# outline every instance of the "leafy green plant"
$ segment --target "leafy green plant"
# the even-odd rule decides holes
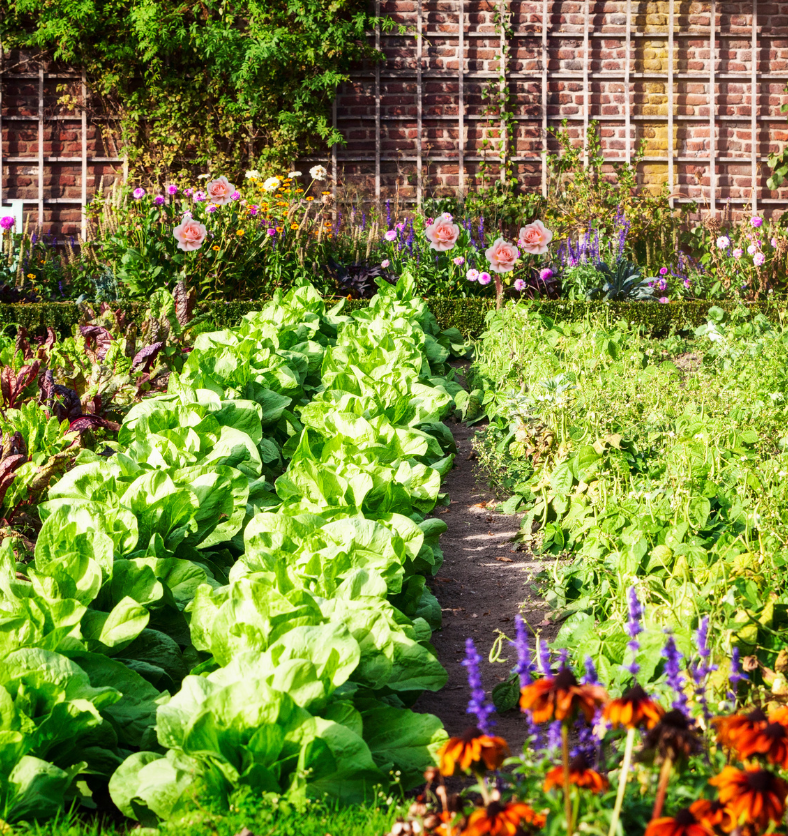
[[[374,25],[365,5],[355,0],[274,0],[208,0],[192,7],[173,0],[94,0],[86,7],[72,0],[41,4],[32,0],[13,0],[0,23],[0,35],[6,47],[35,50],[64,63],[85,69],[96,108],[116,121],[117,128],[106,130],[108,142],[123,146],[132,166],[144,180],[207,164],[240,174],[244,167],[285,165],[300,154],[318,151],[342,138],[330,121],[330,103],[351,66],[361,59],[374,60],[380,57],[368,44],[364,33]],[[79,100],[79,91],[64,88],[60,101]],[[393,21],[384,17],[379,25],[391,28]]]
[[[613,301],[624,301],[631,300],[642,301],[654,299],[654,292],[650,283],[643,278],[639,267],[628,260],[622,259],[612,265],[602,262],[598,263],[596,268],[602,280],[601,284],[588,290],[587,297],[592,300]]]

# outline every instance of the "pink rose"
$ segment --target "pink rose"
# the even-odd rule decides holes
[[[493,271],[499,273],[503,273],[511,271],[520,254],[518,249],[514,245],[509,243],[502,238],[497,238],[493,244],[485,253],[488,260]]]
[[[521,245],[526,252],[532,254],[542,254],[547,252],[548,246],[553,236],[553,232],[545,228],[541,221],[537,220],[520,229],[519,236]]]
[[[226,177],[222,176],[209,182],[206,187],[207,194],[213,203],[220,205],[224,205],[230,202],[235,191],[234,185],[230,184]]]
[[[446,251],[452,249],[455,245],[458,239],[460,231],[459,226],[451,221],[451,217],[441,216],[432,224],[425,229],[425,235],[430,242],[430,247],[437,251]]]
[[[178,248],[185,251],[191,251],[199,249],[207,236],[207,230],[205,226],[189,217],[184,219],[182,223],[173,229],[173,234],[178,242]]]

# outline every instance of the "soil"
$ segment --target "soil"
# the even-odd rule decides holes
[[[466,671],[463,664],[466,637],[472,637],[483,660],[481,668],[485,687],[489,693],[498,682],[505,680],[514,663],[514,650],[505,643],[501,653],[507,663],[490,663],[487,656],[500,629],[511,639],[514,634],[514,616],[520,613],[527,623],[549,641],[555,637],[558,627],[545,622],[550,608],[531,587],[529,580],[543,565],[527,552],[517,550],[512,540],[519,528],[520,515],[505,516],[495,511],[495,498],[481,478],[477,476],[472,443],[477,430],[461,424],[450,424],[458,449],[453,470],[448,474],[443,486],[451,498],[451,506],[435,511],[448,525],[448,530],[440,537],[445,562],[430,585],[442,607],[443,627],[432,636],[440,660],[448,673],[448,684],[438,693],[425,692],[414,706],[415,710],[432,713],[440,717],[451,737],[460,734],[474,721],[467,713],[468,691]],[[501,715],[493,715],[496,725],[494,732],[506,739],[513,753],[523,750],[524,728],[518,712],[514,710]]]

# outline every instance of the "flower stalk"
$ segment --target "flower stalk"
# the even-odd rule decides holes
[[[635,727],[630,727],[627,732],[625,747],[618,787],[615,805],[608,834],[608,836],[614,836],[619,819],[625,793],[626,785],[628,780],[635,735]]]

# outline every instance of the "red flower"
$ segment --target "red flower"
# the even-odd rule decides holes
[[[538,680],[522,689],[520,703],[522,710],[531,710],[533,721],[538,724],[554,719],[561,721],[571,721],[578,711],[582,711],[587,721],[591,722],[597,708],[607,702],[607,694],[602,687],[594,685],[579,685],[571,670],[564,668],[554,677],[548,677]]]
[[[594,770],[590,768],[584,756],[579,755],[571,761],[569,768],[569,783],[585,789],[589,789],[594,793],[599,793],[607,789],[609,784],[607,779]],[[564,771],[563,766],[556,766],[547,773],[543,788],[546,793],[554,787],[564,787]]]
[[[729,809],[734,824],[751,824],[763,830],[767,827],[770,821],[780,822],[785,812],[785,800],[788,793],[788,784],[771,772],[757,768],[749,768],[742,770],[727,765],[719,775],[711,779],[710,783],[718,788],[719,801]]]

